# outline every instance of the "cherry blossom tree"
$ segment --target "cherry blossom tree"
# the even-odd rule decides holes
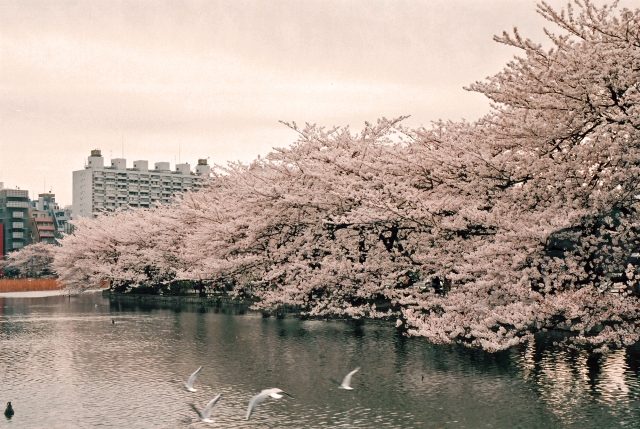
[[[71,289],[78,290],[101,286],[107,281],[113,290],[124,290],[136,287],[149,287],[157,289],[168,286],[176,279],[178,270],[183,269],[179,256],[183,241],[183,233],[187,231],[183,222],[176,219],[172,206],[151,210],[129,210],[101,215],[95,219],[83,218],[75,221],[74,233],[65,237],[60,248],[56,253],[53,264],[61,282]]]
[[[439,130],[418,130],[424,141],[460,154],[452,160],[443,158],[443,163],[452,164],[461,179],[460,187],[469,194],[466,204],[481,211],[461,220],[488,235],[478,246],[467,247],[452,270],[452,277],[465,283],[445,298],[431,303],[422,303],[405,311],[414,332],[440,342],[462,341],[494,351],[525,340],[539,329],[562,328],[574,331],[576,341],[598,346],[631,344],[639,339],[637,299],[603,293],[607,272],[623,271],[627,288],[635,287],[635,266],[629,263],[629,254],[638,246],[637,225],[638,166],[640,161],[638,127],[639,27],[640,11],[616,10],[581,2],[577,12],[570,7],[561,13],[542,3],[537,11],[563,31],[559,36],[546,31],[554,47],[547,49],[515,33],[495,38],[499,42],[520,49],[523,55],[510,62],[502,72],[469,88],[487,95],[494,103],[492,112],[476,124],[440,124]],[[550,251],[557,232],[574,232],[558,258]]]
[[[26,277],[36,278],[53,276],[51,265],[54,253],[54,245],[43,243],[37,243],[28,245],[19,250],[10,253],[6,256],[6,260],[1,262],[0,268],[9,273],[16,274]]]
[[[232,278],[235,283],[250,285],[252,294],[261,299],[258,306],[269,309],[282,305],[301,305],[315,315],[342,314],[357,317],[381,314],[377,305],[385,303],[384,315],[394,310],[388,304],[398,307],[398,299],[418,274],[413,272],[412,256],[416,242],[404,240],[423,227],[414,222],[403,224],[404,213],[394,213],[392,205],[400,206],[407,201],[392,188],[406,187],[401,157],[389,162],[405,143],[393,141],[396,125],[400,120],[381,120],[377,125],[367,124],[362,132],[354,135],[347,129],[326,130],[311,126],[300,131],[300,140],[289,148],[277,150],[250,165],[230,165],[207,191],[191,195],[191,204],[215,206],[215,218],[209,214],[197,224],[204,241],[196,246],[196,253],[205,248],[204,264],[222,278]]]
[[[571,330],[573,342],[600,350],[640,340],[636,260],[632,256],[640,248],[637,201],[640,172],[640,121],[638,113],[640,58],[640,11],[595,6],[585,0],[558,12],[542,2],[537,11],[561,32],[546,31],[551,48],[524,38],[516,30],[495,40],[521,52],[501,72],[468,88],[485,95],[493,102],[490,113],[475,123],[437,122],[431,128],[409,129],[401,125],[403,117],[365,125],[362,131],[285,123],[300,135],[297,141],[249,164],[233,163],[218,167],[210,187],[186,195],[173,206],[144,211],[135,209],[77,222],[76,233],[64,239],[53,264],[64,283],[74,288],[107,281],[119,288],[157,287],[181,280],[229,285],[235,295],[248,295],[258,300],[255,307],[273,312],[292,304],[310,315],[391,318],[414,334],[438,343],[457,343],[497,351],[528,340],[536,333],[550,328]],[[610,294],[613,277],[624,294]]]

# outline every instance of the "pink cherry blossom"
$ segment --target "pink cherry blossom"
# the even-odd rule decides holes
[[[547,32],[550,49],[523,37],[516,31],[495,38],[497,42],[519,49],[521,53],[496,75],[468,87],[493,101],[491,112],[477,122],[437,122],[430,128],[411,129],[401,126],[403,118],[381,119],[356,133],[347,127],[327,129],[313,125],[284,124],[298,132],[299,140],[249,164],[235,163],[217,167],[209,187],[186,195],[174,205],[148,210],[129,210],[76,221],[76,232],[63,239],[52,266],[66,285],[77,289],[107,281],[126,288],[169,286],[179,280],[210,282],[230,288],[233,294],[258,298],[255,308],[273,311],[291,305],[312,316],[393,318],[410,333],[437,343],[459,343],[496,352],[526,341],[547,328],[571,331],[573,344],[603,350],[630,344],[640,339],[638,298],[632,294],[610,294],[610,273],[620,272],[620,288],[638,291],[636,267],[630,255],[640,247],[638,215],[640,164],[640,11],[596,6],[587,1],[557,12],[543,2],[537,9],[560,33]]]

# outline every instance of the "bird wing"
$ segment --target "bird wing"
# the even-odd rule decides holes
[[[203,417],[204,418],[208,418],[210,415],[214,406],[216,403],[220,398],[222,394],[219,394],[211,400],[206,406],[202,413]]]
[[[191,403],[192,404],[189,404],[192,409],[197,413],[200,419],[203,419],[203,415],[200,412],[195,406],[195,405]]]
[[[338,381],[332,378],[329,378],[330,381],[335,384],[339,386],[342,384]]]
[[[189,378],[186,384],[187,389],[188,388],[192,388],[193,386],[193,384],[198,374],[202,367],[201,365]]]
[[[286,395],[292,398],[294,398],[293,396],[286,392],[278,388],[275,388],[271,389],[271,394],[269,395],[277,399],[279,399],[283,397],[282,395]],[[278,397],[274,396],[274,392],[277,396]]]
[[[342,383],[342,386],[350,386],[352,376],[358,371],[360,370],[360,367],[358,367],[346,375]]]
[[[249,420],[249,418],[253,411],[256,406],[263,401],[272,393],[267,390],[263,390],[263,391],[253,397],[250,401],[247,412],[246,419],[247,420]]]

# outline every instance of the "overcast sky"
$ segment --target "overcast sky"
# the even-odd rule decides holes
[[[135,160],[182,162],[195,166],[198,158],[209,158],[210,164],[237,160],[246,161],[292,143],[297,135],[277,121],[309,122],[327,126],[348,125],[355,129],[380,117],[412,116],[404,123],[411,126],[426,125],[436,119],[473,120],[488,112],[488,102],[480,95],[465,91],[462,87],[499,71],[516,52],[492,41],[493,36],[516,26],[526,36],[542,42],[544,21],[535,11],[535,1],[526,0],[308,1],[75,0],[0,0],[0,169],[5,187],[26,189],[35,194],[52,190],[62,205],[71,204],[72,171],[82,169],[91,149],[101,149],[106,162],[123,154],[130,168]],[[640,7],[640,0],[626,0],[622,6]],[[563,6],[567,0],[550,0],[549,4]]]

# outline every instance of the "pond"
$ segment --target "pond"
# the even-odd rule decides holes
[[[0,427],[29,428],[88,428],[97,426],[119,428],[178,428],[182,427],[265,428],[597,428],[640,427],[639,346],[597,357],[557,348],[549,338],[495,355],[453,346],[433,345],[420,338],[405,338],[387,323],[262,318],[258,313],[186,306],[169,307],[111,302],[95,292],[72,297],[0,298],[0,405],[10,400],[16,413],[11,420],[0,418]],[[250,398],[265,388],[278,387],[294,396],[267,400],[257,406],[249,421],[244,419]],[[219,392],[223,395],[212,411],[210,423],[201,422],[189,403],[200,409]],[[362,368],[352,377],[352,390],[341,390],[333,383],[357,367]],[[203,366],[194,384],[197,392],[189,393],[181,385],[198,366]]]

